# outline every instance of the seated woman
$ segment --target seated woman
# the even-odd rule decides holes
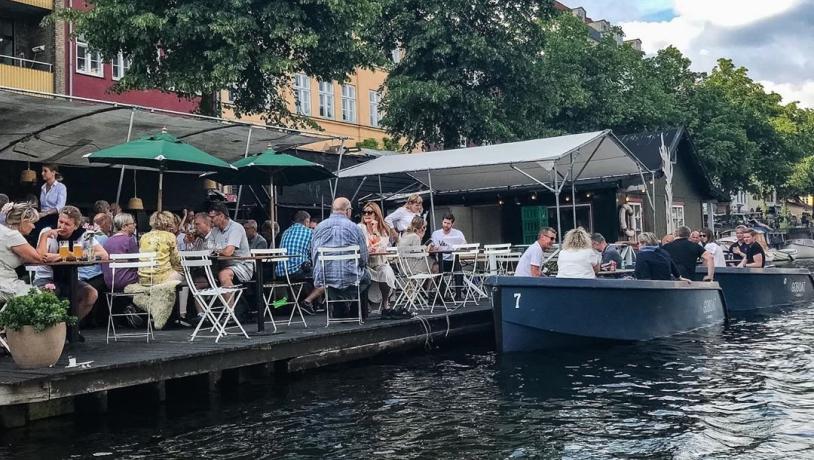
[[[669,280],[676,279],[687,280],[680,276],[680,272],[678,268],[667,251],[663,249],[659,246],[659,241],[653,233],[649,232],[643,232],[638,235],[639,251],[637,255],[634,276],[636,279],[647,280]]]
[[[423,247],[421,242],[426,232],[426,222],[421,216],[415,216],[406,231],[402,235],[397,245],[400,251],[406,249],[410,248],[414,249]],[[437,272],[437,265],[430,256],[425,259],[419,258],[408,258],[404,260],[406,267],[410,274],[428,274],[431,272]]]
[[[16,272],[16,268],[25,263],[37,263],[60,260],[58,255],[40,255],[35,248],[28,243],[25,238],[34,228],[39,216],[34,206],[30,203],[8,203],[4,205],[1,212],[6,216],[5,226],[0,225],[0,304],[11,298],[28,293],[32,286],[19,279]]]
[[[152,230],[141,237],[139,248],[139,252],[155,252],[157,265],[153,268],[140,268],[138,272],[139,283],[143,285],[159,284],[169,281],[182,281],[183,279],[180,257],[174,232],[176,224],[175,216],[167,211],[153,213],[148,221]]]
[[[593,250],[591,242],[590,235],[581,227],[567,231],[563,241],[563,247],[558,256],[557,262],[558,266],[557,278],[595,278],[598,270],[600,261],[597,253]]]
[[[367,242],[368,253],[384,252],[389,245],[390,228],[385,221],[380,208],[376,203],[370,202],[363,207],[362,216],[362,222],[358,224]],[[386,257],[379,255],[369,256],[367,266],[374,289],[369,290],[369,300],[376,302],[377,287],[380,294],[380,308],[383,316],[389,315],[388,302],[391,291],[395,286],[395,274]]]
[[[113,229],[115,233],[104,242],[103,246],[109,255],[116,254],[137,254],[139,251],[139,246],[134,236],[136,229],[136,225],[133,216],[127,213],[119,213],[113,219]],[[116,269],[115,284],[112,271],[109,264],[102,264],[102,270],[105,282],[109,290],[114,288],[118,292],[122,292],[127,285],[133,284],[138,282],[138,270],[133,268],[121,269]]]

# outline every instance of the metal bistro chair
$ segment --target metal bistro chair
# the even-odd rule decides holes
[[[265,257],[257,261],[255,270],[263,270],[262,263],[282,264],[285,274],[285,283],[277,280],[269,282],[264,282],[263,291],[263,301],[265,306],[264,315],[268,315],[275,332],[277,332],[277,327],[272,312],[272,306],[275,302],[274,295],[276,289],[281,288],[285,288],[291,295],[293,300],[280,304],[274,306],[293,305],[288,324],[290,327],[296,312],[300,316],[303,326],[308,327],[301,309],[298,300],[305,283],[301,281],[292,283],[289,276],[288,269],[288,262],[290,258],[285,247],[277,249],[257,249],[251,250],[251,255]],[[268,294],[265,293],[268,288]]]
[[[462,299],[456,299],[455,303],[459,303],[464,307],[469,302],[476,303],[477,299],[476,294],[480,294],[481,290],[476,286],[475,282],[478,263],[480,252],[480,243],[472,243],[466,244],[454,245],[452,253],[452,271],[444,275],[448,278],[446,295],[451,297],[452,292],[449,290],[454,289],[463,292]],[[461,284],[456,284],[455,278],[461,279]]]
[[[154,341],[152,318],[150,311],[142,312],[134,312],[114,313],[113,309],[116,298],[132,298],[139,293],[126,293],[122,291],[117,292],[115,283],[117,270],[128,270],[146,268],[154,268],[158,265],[155,252],[143,253],[110,254],[110,260],[109,267],[112,273],[112,279],[110,292],[105,293],[109,311],[106,339],[106,343],[108,343],[112,333],[112,337],[116,342],[121,337],[139,337],[146,336],[148,343],[152,338]],[[145,315],[147,328],[146,332],[140,332],[118,333],[116,327],[114,319],[118,317],[140,317]],[[150,289],[154,284],[151,276],[148,285],[144,287],[148,289],[148,295],[152,295],[152,290]],[[123,289],[124,285],[119,287]]]
[[[441,293],[441,273],[432,273],[430,264],[428,260],[429,254],[425,246],[400,248],[398,252],[401,270],[405,273],[406,282],[401,296],[403,297],[408,308],[419,310],[429,308],[432,314],[439,300],[445,311],[450,310]],[[429,292],[434,291],[434,295]]]
[[[358,270],[354,270],[357,274],[356,279],[353,284],[356,289],[356,297],[348,299],[339,299],[331,300],[330,295],[333,288],[328,287],[325,280],[326,266],[330,263],[351,264],[358,265],[360,258],[360,246],[355,245],[351,246],[334,248],[322,247],[317,249],[318,262],[321,268],[322,284],[325,288],[326,328],[332,323],[351,322],[357,322],[363,325],[362,312],[362,306],[360,286],[361,279],[359,277]],[[358,318],[331,318],[331,304],[342,303],[351,303],[354,301],[357,305]]]
[[[395,287],[390,294],[391,298],[395,299],[392,305],[392,308],[397,308],[403,299],[403,295],[404,289],[408,281],[405,273],[401,266],[398,248],[395,246],[390,246],[386,248],[387,254],[385,258],[392,268],[395,275]],[[381,305],[377,311],[381,312]]]
[[[248,335],[234,313],[234,307],[238,302],[243,291],[244,287],[224,287],[218,286],[212,272],[212,263],[209,250],[202,251],[180,251],[181,263],[186,281],[194,299],[203,310],[204,315],[199,321],[189,340],[193,341],[197,337],[205,321],[209,321],[212,325],[208,332],[215,332],[215,336],[209,335],[205,337],[214,337],[216,344],[222,337],[229,335],[227,331],[230,320],[235,323],[235,327],[239,328],[244,337],[249,339]],[[193,270],[201,269],[205,276],[207,287],[201,288],[196,287]],[[226,296],[232,296],[231,302],[226,300]]]

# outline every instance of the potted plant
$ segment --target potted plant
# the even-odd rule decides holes
[[[0,328],[5,328],[7,340],[11,354],[18,367],[27,369],[51,366],[57,362],[62,352],[66,336],[66,324],[76,324],[77,318],[69,314],[69,304],[67,300],[60,300],[54,293],[32,289],[28,294],[10,299],[0,314]]]

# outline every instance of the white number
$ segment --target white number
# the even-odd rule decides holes
[[[515,308],[518,309],[520,308],[519,301],[520,303],[521,293],[514,293],[515,303]]]
[[[791,283],[790,289],[792,293],[797,294],[803,294],[805,291],[805,283],[803,282],[798,282],[796,281]]]

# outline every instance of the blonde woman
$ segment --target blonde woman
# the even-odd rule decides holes
[[[58,255],[40,255],[35,248],[28,243],[25,238],[34,228],[36,223],[39,219],[38,213],[33,205],[29,203],[7,203],[1,210],[6,216],[5,226],[0,225],[0,303],[13,297],[26,294],[32,287],[18,278],[15,269],[25,263],[37,263],[60,260]]]
[[[405,232],[412,222],[413,218],[418,215],[423,211],[423,200],[421,196],[417,194],[413,194],[408,197],[407,202],[402,206],[385,218],[385,222],[397,232],[400,233]]]
[[[156,253],[157,266],[153,268],[140,268],[138,274],[140,283],[144,285],[157,284],[172,280],[179,281],[183,279],[181,266],[176,237],[173,232],[176,225],[176,216],[168,211],[154,212],[149,219],[150,231],[143,235],[139,243],[139,251],[143,253],[152,252]]]
[[[412,221],[411,224],[399,240],[398,245],[399,250],[411,248],[415,249],[422,246],[421,242],[425,235],[426,231],[426,222],[421,216],[415,216]],[[411,274],[417,274],[422,273],[426,274],[430,273],[430,269],[433,265],[429,256],[427,261],[414,258],[406,260],[407,268]]]
[[[363,207],[362,216],[362,221],[359,225],[367,242],[368,253],[385,252],[389,244],[390,228],[383,218],[381,210],[376,203],[370,202]],[[385,256],[369,256],[367,267],[371,277],[372,287],[377,287],[381,295],[380,306],[383,312],[387,309],[389,296],[395,285],[395,274]],[[376,289],[370,289],[369,294],[369,300],[376,303]]]
[[[596,252],[592,248],[590,236],[582,227],[578,227],[567,232],[564,239],[562,249],[558,256],[558,278],[595,278],[599,268],[599,259]]]

